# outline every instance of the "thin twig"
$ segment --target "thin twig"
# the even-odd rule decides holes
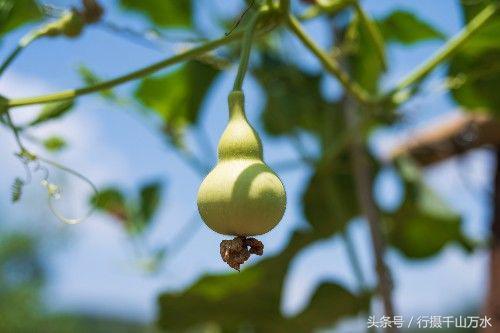
[[[338,79],[338,80],[350,95],[363,104],[370,104],[372,101],[370,94],[363,89],[360,85],[352,81],[348,74],[324,51],[312,40],[304,30],[299,22],[295,17],[290,15],[288,18],[288,25],[291,30],[297,37],[318,59],[323,65],[325,69]]]
[[[251,4],[246,8],[235,23],[234,23],[232,28],[226,33],[224,34],[227,36],[231,34],[239,25],[249,10],[254,6],[255,2],[255,0],[252,0]]]

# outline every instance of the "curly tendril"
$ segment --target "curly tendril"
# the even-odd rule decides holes
[[[81,180],[91,188],[95,195],[99,194],[97,188],[91,180],[74,170],[51,160],[38,156],[24,149],[23,151],[16,154],[25,168],[26,172],[26,179],[21,181],[22,186],[29,184],[32,179],[32,173],[42,173],[42,179],[39,183],[47,190],[48,206],[52,213],[62,222],[68,224],[77,224],[85,220],[92,215],[95,209],[93,206],[80,218],[70,218],[66,217],[55,207],[54,202],[61,199],[62,195],[62,189],[56,184],[50,182],[50,172],[42,163],[46,164],[63,171]]]
[[[72,225],[77,224],[87,219],[94,213],[95,207],[92,205],[83,217],[79,218],[67,218],[55,208],[54,201],[61,200],[61,188],[57,185],[49,182],[47,178],[46,180],[42,180],[42,185],[47,189],[48,197],[48,204],[51,211],[61,222]],[[79,179],[85,183],[91,188],[94,193],[94,195],[98,195],[98,190],[91,180],[86,177],[80,173],[72,169],[58,163],[42,157],[37,157],[37,161],[38,160],[51,166],[67,173]]]

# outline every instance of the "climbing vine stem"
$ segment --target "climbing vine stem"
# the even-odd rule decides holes
[[[97,92],[102,90],[106,90],[133,80],[141,78],[165,68],[184,61],[190,60],[212,50],[242,38],[243,32],[234,32],[227,36],[207,42],[197,47],[188,50],[158,62],[151,65],[116,78],[89,86],[70,90],[63,91],[51,94],[25,98],[11,99],[7,101],[7,106],[11,108],[30,105],[48,103],[72,99],[81,96]]]
[[[449,40],[446,44],[415,70],[408,75],[392,90],[386,96],[391,97],[397,93],[421,81],[440,64],[452,55],[461,47],[496,14],[500,5],[497,3],[493,3],[485,7],[481,12],[480,12],[455,36]]]
[[[288,26],[297,37],[318,59],[323,65],[326,70],[336,77],[349,94],[362,104],[370,104],[372,100],[371,96],[358,84],[352,81],[347,73],[341,69],[338,63],[334,60],[312,40],[303,28],[299,21],[293,16],[289,14],[287,21]]]

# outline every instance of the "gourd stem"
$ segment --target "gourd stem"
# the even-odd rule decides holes
[[[233,91],[241,91],[244,78],[247,71],[251,51],[252,43],[257,24],[261,16],[261,12],[259,11],[252,17],[249,23],[246,28],[243,39],[239,66],[237,76],[234,83]]]

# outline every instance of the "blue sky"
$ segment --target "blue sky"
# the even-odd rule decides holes
[[[114,221],[97,214],[78,226],[63,226],[51,216],[40,197],[44,193],[36,186],[30,187],[24,201],[14,206],[9,203],[8,190],[13,178],[24,171],[12,156],[15,146],[10,134],[4,130],[0,132],[0,141],[7,142],[0,149],[4,161],[0,183],[0,208],[2,219],[10,228],[36,231],[43,235],[64,235],[58,246],[47,246],[47,261],[51,271],[45,298],[54,309],[103,313],[147,321],[155,318],[155,299],[160,291],[180,289],[196,280],[202,273],[228,271],[218,255],[218,245],[222,237],[212,232],[199,221],[200,227],[185,248],[165,264],[157,275],[149,275],[139,269],[131,242]],[[94,96],[79,98],[77,110],[62,120],[32,132],[43,137],[57,133],[69,140],[70,148],[54,157],[77,169],[101,186],[117,184],[134,191],[141,182],[161,178],[168,187],[165,200],[147,239],[148,246],[159,247],[172,241],[177,232],[196,215],[196,194],[201,178],[155,135],[133,111],[111,105]],[[36,95],[82,85],[75,68],[83,63],[103,77],[112,77],[161,59],[174,50],[167,47],[163,53],[130,42],[95,26],[77,40],[42,40],[34,44],[21,56],[0,81],[0,93],[12,97]],[[423,262],[407,262],[396,252],[389,252],[390,265],[394,268],[396,304],[399,314],[451,314],[469,304],[480,302],[486,279],[486,253],[468,255],[451,245],[437,257]],[[487,151],[476,151],[457,161],[452,160],[425,171],[426,181],[442,195],[447,202],[464,215],[466,232],[477,238],[487,233],[489,212],[487,192],[493,159]],[[355,290],[356,286],[339,239],[333,238],[305,250],[295,261],[287,279],[282,307],[288,315],[300,311],[319,282],[324,279],[335,279]],[[429,92],[411,104],[411,122],[394,128],[381,129],[372,136],[371,147],[381,157],[393,146],[419,129],[456,115],[456,107],[448,96],[434,89],[442,81],[444,70],[440,68],[428,79]],[[413,0],[370,0],[362,2],[373,16],[379,17],[396,8],[413,11],[450,36],[458,31],[461,18],[457,0]],[[285,245],[289,231],[304,223],[299,204],[302,185],[311,171],[306,168],[280,173],[289,194],[288,208],[284,219],[276,229],[262,237],[268,256]],[[225,125],[227,114],[226,97],[235,75],[234,66],[220,76],[204,102],[201,121],[214,147]],[[431,41],[409,47],[394,45],[388,49],[390,67],[383,84],[388,87],[414,68],[441,45],[442,41]],[[214,23],[221,17],[235,17],[243,5],[243,1],[204,0],[196,2],[196,21],[214,38],[224,33]],[[376,195],[382,205],[397,205],[401,190],[391,170],[387,168],[377,180]],[[77,181],[61,178],[64,185],[63,201],[65,211],[83,213],[87,189]],[[368,233],[361,219],[352,225],[352,230],[365,272],[374,283]],[[244,85],[249,119],[259,128],[259,114],[264,104],[264,95],[254,80],[249,76]],[[264,136],[265,157],[270,166],[295,155],[289,141]],[[312,71],[320,71],[320,66],[290,35],[284,35],[289,59]],[[106,20],[141,30],[147,25],[139,17],[121,12],[114,1],[101,1],[108,8]],[[307,29],[320,44],[326,47],[330,41],[320,19],[306,24]],[[2,57],[28,29],[23,29],[4,40],[0,53]],[[29,107],[13,111],[17,120],[29,119],[39,108]],[[327,77],[323,85],[325,93],[338,92],[338,84]],[[118,92],[125,93],[134,89],[135,82],[118,88]],[[69,6],[78,1],[50,1],[54,5]],[[474,185],[473,189],[459,181],[464,176]],[[189,136],[189,143],[196,144],[195,137]]]

